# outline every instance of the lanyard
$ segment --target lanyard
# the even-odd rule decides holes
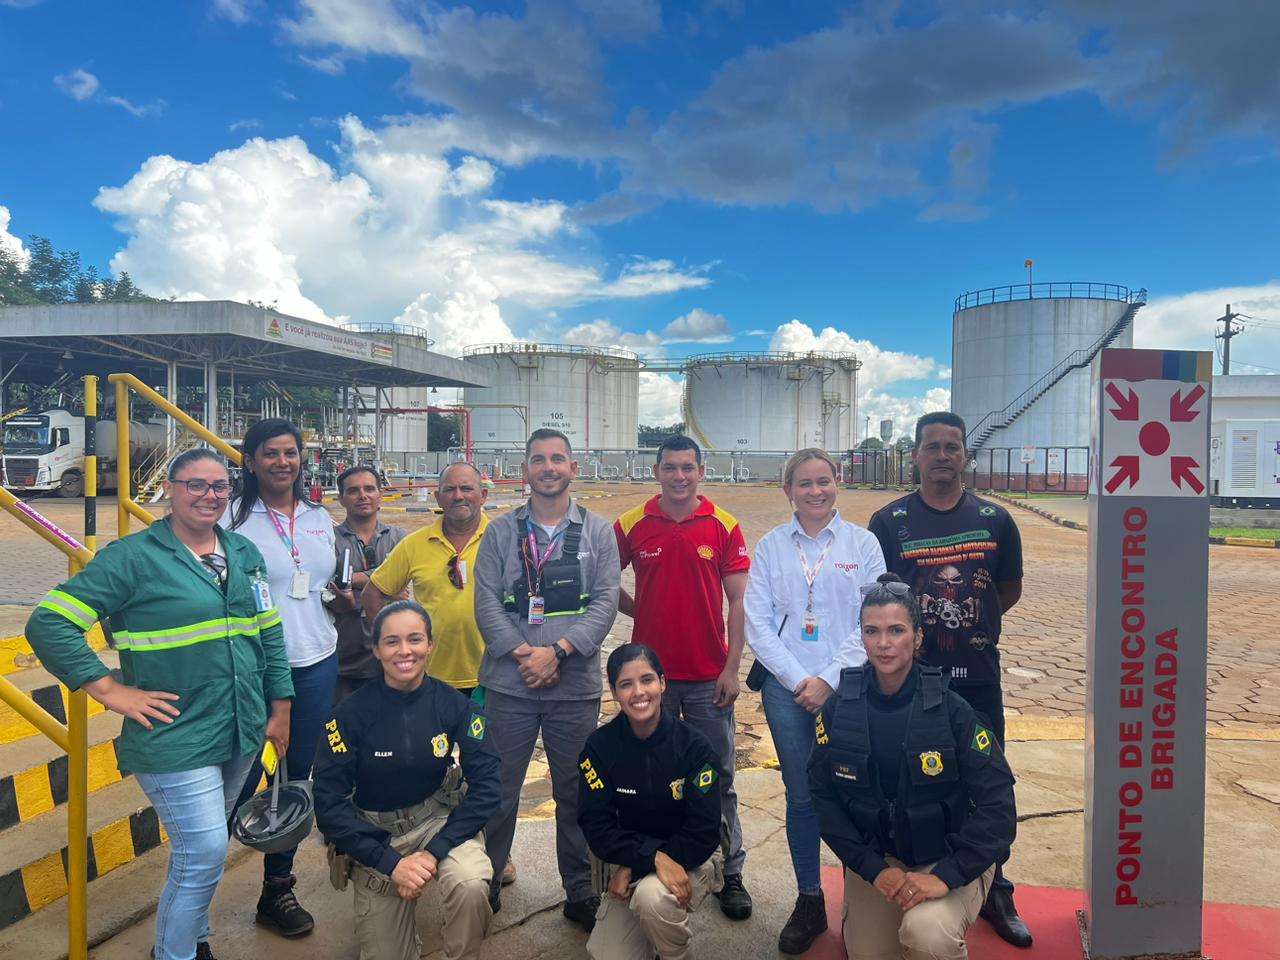
[[[813,568],[809,567],[805,554],[798,537],[792,538],[796,549],[808,590],[806,611],[812,612],[813,606],[813,586],[824,564],[828,554],[835,541],[834,535],[820,552]]]
[[[545,552],[539,555],[534,531],[531,527],[528,534],[527,543],[522,545],[522,553],[527,568],[530,564],[536,577],[536,581],[526,568],[527,582],[531,591],[530,597],[541,593],[542,574],[543,569],[551,557],[560,539],[560,535],[550,538]]]
[[[294,512],[290,515],[289,534],[285,533],[284,529],[274,509],[264,504],[275,528],[281,540],[290,553],[296,568],[301,569],[300,555],[293,538],[297,506],[294,506]]]

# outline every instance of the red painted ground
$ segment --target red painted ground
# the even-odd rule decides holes
[[[968,939],[970,957],[975,960],[1081,960],[1082,956],[1075,911],[1083,906],[1083,892],[1070,889],[1018,886],[1016,896],[1019,912],[1033,933],[1036,942],[1030,950],[1021,950],[1004,943],[984,920],[979,920],[971,930]],[[1207,903],[1204,909],[1204,954],[1214,960],[1280,960],[1280,910],[1227,904]],[[845,956],[840,930],[843,890],[841,871],[838,867],[823,867],[823,884],[827,905],[829,928],[804,956],[809,960],[844,960]]]

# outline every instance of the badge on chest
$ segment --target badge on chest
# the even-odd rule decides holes
[[[448,755],[450,747],[449,739],[446,733],[441,733],[431,739],[433,754],[436,758],[443,758]]]

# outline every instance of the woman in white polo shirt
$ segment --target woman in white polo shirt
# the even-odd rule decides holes
[[[303,438],[298,427],[286,420],[268,419],[254,424],[244,435],[241,489],[222,522],[257,545],[266,562],[272,599],[280,611],[295,692],[286,765],[290,781],[308,779],[322,728],[330,714],[337,677],[336,627],[322,599],[335,574],[337,542],[333,520],[324,508],[307,500],[302,481]],[[293,861],[296,850],[264,855],[264,885],[257,907],[256,922],[285,936],[298,936],[313,930],[314,918],[299,905],[294,893]],[[261,765],[254,763],[240,800],[252,794],[261,777]],[[348,598],[337,597],[335,606]]]
[[[747,639],[758,663],[766,670],[761,690],[763,707],[780,762],[786,795],[786,831],[798,889],[797,905],[779,936],[779,950],[790,955],[804,952],[827,925],[820,875],[820,840],[817,816],[808,787],[807,763],[814,739],[815,717],[839,684],[841,669],[866,662],[858,620],[862,583],[873,583],[886,568],[878,540],[865,529],[841,518],[836,508],[838,466],[826,451],[811,447],[794,453],[785,466],[783,488],[795,512],[791,521],[772,529],[756,545],[745,601]]]

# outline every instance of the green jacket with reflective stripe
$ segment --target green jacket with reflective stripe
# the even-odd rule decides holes
[[[267,573],[259,549],[244,536],[217,528],[217,535],[229,565],[226,591],[175,535],[166,518],[146,529],[105,546],[85,569],[47,594],[27,622],[26,637],[46,668],[72,690],[109,672],[83,638],[97,620],[110,623],[125,684],[180,695],[174,705],[181,713],[169,724],[154,720],[152,731],[129,719],[124,720],[118,753],[120,769],[127,772],[173,772],[226,762],[237,748],[241,755],[252,755],[262,747],[270,700],[292,698],[293,689],[279,612],[274,606],[258,612],[251,583]]]

